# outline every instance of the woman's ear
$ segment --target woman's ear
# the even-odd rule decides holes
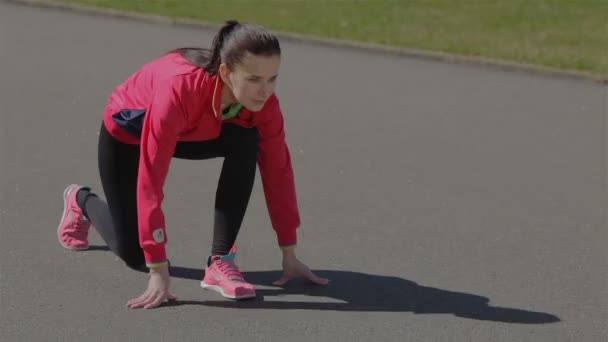
[[[225,63],[221,63],[219,66],[219,73],[221,78],[224,83],[230,86],[230,81],[229,77],[230,71]]]

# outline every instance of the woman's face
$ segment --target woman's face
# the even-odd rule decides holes
[[[230,89],[236,101],[249,110],[254,112],[262,109],[265,103],[275,91],[280,64],[280,55],[266,56],[258,56],[247,52],[242,60],[240,64],[235,65],[234,70],[230,70],[226,65],[222,63],[219,70],[223,81]]]

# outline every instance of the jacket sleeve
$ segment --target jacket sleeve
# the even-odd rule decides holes
[[[259,133],[259,141],[258,162],[266,201],[272,225],[277,235],[277,239],[280,246],[285,247],[295,245],[297,241],[296,229],[300,226],[300,219],[296,195],[295,184],[290,155],[285,139],[284,122],[278,99],[273,95],[262,112],[259,120],[256,125]]]
[[[137,187],[137,198],[139,233],[139,241],[144,253],[146,263],[148,267],[157,267],[167,263],[165,248],[167,241],[165,219],[162,209],[162,202],[164,197],[163,188],[172,156],[173,156],[179,133],[186,122],[184,113],[179,102],[179,84],[175,81],[167,81],[157,88],[154,93],[151,105],[147,108],[141,138],[141,146]]]

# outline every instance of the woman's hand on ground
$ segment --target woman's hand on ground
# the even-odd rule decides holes
[[[294,278],[298,277],[302,277],[306,278],[312,282],[319,285],[325,285],[329,283],[329,279],[322,278],[314,274],[305,264],[298,260],[293,250],[283,251],[283,259],[282,263],[283,269],[283,273],[281,278],[273,283],[274,285],[281,286],[285,285],[288,281]]]
[[[176,299],[176,295],[169,293],[170,281],[169,269],[167,265],[162,267],[150,269],[148,288],[142,295],[127,302],[127,306],[130,308],[140,308],[149,309],[157,307],[166,301]]]

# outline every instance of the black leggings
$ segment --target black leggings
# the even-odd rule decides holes
[[[140,152],[140,146],[125,144],[112,137],[102,123],[98,148],[98,162],[101,181],[107,204],[90,192],[79,193],[78,203],[111,250],[124,261],[129,267],[140,270],[146,267],[143,252],[139,244],[136,193]],[[245,215],[255,178],[258,147],[258,134],[256,128],[244,128],[234,124],[223,124],[220,136],[214,140],[189,142],[178,142],[174,154],[174,158],[197,160],[224,157],[224,160],[216,192],[213,241],[211,255],[226,255],[234,243]]]

